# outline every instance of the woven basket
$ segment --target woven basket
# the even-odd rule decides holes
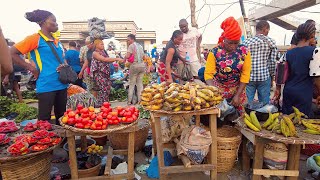
[[[218,156],[217,163],[218,161],[217,170],[219,172],[226,172],[230,171],[233,167],[238,156],[238,150],[241,143],[241,133],[236,129],[232,127],[228,126],[222,126],[224,127],[218,129],[217,138],[217,158]]]
[[[78,172],[79,178],[91,177],[98,176],[100,171],[101,165],[101,163],[99,163],[99,164],[91,168],[87,169],[79,169]]]
[[[136,124],[137,127],[135,133],[135,140],[134,144],[135,148],[135,152],[142,150],[145,144],[146,140],[148,136],[148,132],[150,127],[149,120],[145,119],[140,119],[137,125]],[[109,135],[108,133],[108,138],[113,149],[128,149],[128,133],[110,133]]]
[[[2,162],[0,163],[0,167],[3,180],[24,180],[28,179],[37,180],[48,180],[50,179],[51,159],[51,152],[48,152],[44,153],[23,159],[16,160],[12,161]]]

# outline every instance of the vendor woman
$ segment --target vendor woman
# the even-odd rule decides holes
[[[288,51],[285,58],[288,64],[289,70],[289,75],[287,80],[285,83],[283,93],[283,99],[282,110],[284,114],[289,114],[293,113],[293,105],[309,117],[312,113],[313,84],[315,79],[315,85],[319,91],[319,85],[318,81],[319,77],[314,78],[309,75],[309,68],[310,60],[312,60],[315,47],[310,45],[314,43],[315,39],[315,35],[316,29],[314,24],[303,23],[299,26],[296,32],[296,38],[298,39],[298,43],[296,47]],[[277,101],[279,100],[281,93],[281,86],[277,84],[277,88],[274,95],[274,100]],[[318,59],[314,59],[315,62]]]
[[[246,102],[246,98],[245,89],[246,85],[249,81],[250,77],[251,65],[251,58],[250,53],[247,47],[240,44],[240,40],[242,33],[240,27],[238,23],[233,17],[229,17],[222,22],[221,27],[223,29],[223,33],[219,39],[218,46],[214,47],[207,57],[207,61],[204,74],[205,81],[209,85],[218,87],[223,94],[223,97],[239,110],[240,113],[243,113],[243,106]]]

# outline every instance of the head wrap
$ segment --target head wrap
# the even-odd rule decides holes
[[[45,10],[41,10],[37,9],[39,10],[35,10],[31,12],[27,12],[25,15],[25,18],[32,22],[36,22],[36,23],[40,24],[46,20],[49,16],[54,15],[50,12]]]
[[[226,19],[222,22],[221,27],[222,30],[223,28],[223,32],[220,37],[218,43],[221,43],[224,39],[235,40],[240,40],[241,36],[242,36],[242,32],[240,27],[238,23],[234,18],[235,17],[230,17]]]
[[[316,32],[316,28],[314,24],[310,23],[305,23],[298,26],[298,27],[295,35],[298,40],[306,39],[306,40],[310,39],[311,35]]]
[[[115,67],[119,67],[119,64],[115,63],[112,65]]]
[[[104,42],[100,39],[96,39],[95,41],[94,39],[94,45],[96,46],[101,43],[102,43]]]

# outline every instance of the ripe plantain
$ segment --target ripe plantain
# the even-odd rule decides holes
[[[316,124],[309,123],[305,120],[302,120],[302,124],[308,129],[310,129],[315,131],[319,131],[320,133],[320,125],[316,125]]]
[[[177,97],[178,96],[178,92],[177,91],[173,91],[171,94],[171,95],[168,96],[164,99],[172,99]]]
[[[244,113],[245,120],[246,118],[248,121],[252,123],[250,116],[246,113]]]
[[[160,110],[162,107],[162,105],[158,104],[156,105],[151,105],[151,110]]]
[[[175,107],[173,111],[175,112],[180,111],[181,111],[182,107],[180,104],[178,107],[177,105],[176,109]]]
[[[217,87],[213,86],[208,86],[204,88],[211,90],[213,92],[217,92],[219,89]]]
[[[245,118],[244,121],[247,126],[251,129],[257,132],[258,132],[261,130],[255,126],[249,121]]]
[[[162,93],[158,93],[154,95],[153,98],[154,99],[158,99],[162,97],[161,94]],[[152,97],[151,96],[151,98],[152,98]]]
[[[311,129],[307,129],[302,131],[309,134],[320,135],[320,132],[318,131],[316,131]]]
[[[150,103],[145,101],[141,101],[140,104],[140,105],[144,106],[148,106]]]
[[[304,121],[306,121],[306,122],[314,124],[320,124],[320,120],[318,119],[308,119]]]
[[[214,94],[211,90],[207,89],[201,89],[200,91],[208,96],[213,98],[214,96]]]
[[[193,102],[197,104],[201,104],[202,103],[200,98],[199,97],[195,97],[193,100]]]
[[[177,88],[175,86],[171,86],[165,93],[165,94],[169,94],[175,90]]]
[[[274,120],[273,117],[272,113],[270,112],[269,111],[269,116],[267,120],[262,126],[264,128],[265,128],[272,124]]]
[[[147,92],[154,92],[154,89],[149,87],[147,87],[142,91]]]
[[[250,113],[250,117],[253,125],[255,125],[260,131],[262,129],[260,124],[257,118],[255,113],[257,113],[255,111],[251,111]]]
[[[206,101],[210,101],[210,97],[203,93],[199,91],[197,93],[198,96],[206,100]]]
[[[188,111],[192,110],[192,106],[188,105],[189,106],[184,106],[184,108],[183,109],[187,111]]]
[[[199,105],[195,105],[194,109],[196,110],[200,110],[201,108],[201,106]]]
[[[277,117],[273,122],[272,124],[267,127],[267,130],[271,130],[276,126],[277,126],[278,123],[279,125],[279,120]]]
[[[178,96],[184,98],[182,99],[186,99],[190,100],[190,94],[182,93],[178,93]]]
[[[149,103],[152,105],[155,104],[159,104],[163,103],[164,100],[162,99],[155,99]]]
[[[297,134],[296,129],[293,123],[289,117],[285,116],[283,116],[283,119],[287,125],[289,129],[290,135],[291,136],[296,136]]]
[[[152,98],[141,96],[142,101],[150,102]]]
[[[280,122],[281,130],[282,134],[286,137],[289,137],[290,135],[289,127],[287,125],[283,119],[282,118]]]

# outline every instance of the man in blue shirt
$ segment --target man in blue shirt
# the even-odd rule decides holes
[[[79,55],[80,54],[76,46],[77,46],[75,42],[74,41],[70,41],[72,42],[69,42],[69,49],[65,54],[65,59],[66,61],[79,76],[80,70],[81,72],[81,67]],[[75,83],[75,85],[77,85],[81,87],[83,87],[83,83],[81,78],[80,80],[79,77]]]
[[[113,64],[114,68],[114,73],[110,76],[111,78],[112,83],[112,87],[115,87],[113,88],[118,89],[123,88],[123,83],[124,85],[123,81],[125,78],[125,77],[124,73],[120,70],[119,69],[119,65],[117,64]]]

